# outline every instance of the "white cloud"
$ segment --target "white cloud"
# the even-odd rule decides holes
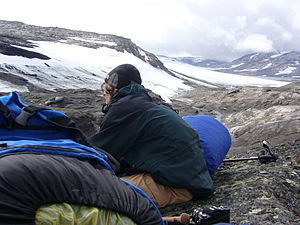
[[[296,6],[294,7],[296,8],[291,9],[291,12],[289,16],[289,21],[290,21],[293,28],[299,31],[300,29],[300,16],[299,12],[300,6],[300,2],[298,2]]]
[[[243,29],[247,27],[247,17],[245,16],[237,16],[236,19],[237,24],[240,29]]]
[[[257,34],[252,34],[250,35],[244,39],[238,42],[236,49],[239,51],[258,51],[267,52],[272,51],[274,50],[273,46],[273,42],[266,37],[265,35]]]
[[[281,34],[281,39],[284,41],[291,41],[294,37],[292,33],[287,31],[283,31]]]
[[[49,1],[33,0],[11,0],[1,2],[1,19],[16,20],[32,24],[47,26],[54,26],[119,35],[130,39],[143,48],[157,54],[178,54],[182,52],[191,55],[201,55],[207,58],[232,59],[242,55],[251,50],[267,49],[280,51],[295,50],[300,50],[300,43],[297,39],[300,35],[300,1],[294,0],[125,0],[84,0],[53,0]],[[252,33],[266,37],[256,38],[258,42],[253,42],[251,37]],[[266,47],[261,46],[263,42]]]

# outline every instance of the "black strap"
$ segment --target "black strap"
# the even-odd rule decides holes
[[[6,126],[5,126],[7,129],[11,129],[13,126],[14,122],[12,118],[10,110],[0,101],[0,111],[2,115],[6,121]]]
[[[46,108],[42,108],[34,106],[29,106],[23,107],[21,112],[15,119],[15,120],[12,118],[11,113],[7,106],[5,106],[0,100],[0,111],[6,121],[6,125],[4,125],[5,128],[12,129],[16,124],[14,123],[17,123],[19,125],[26,126],[27,124],[28,119],[32,116],[38,111],[48,109]]]
[[[21,113],[15,118],[15,122],[20,125],[25,126],[26,126],[29,118],[34,115],[37,111],[45,109],[48,109],[46,108],[42,108],[34,106],[25,106],[27,107],[23,107]]]

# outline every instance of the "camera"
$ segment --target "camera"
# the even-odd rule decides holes
[[[198,225],[208,225],[217,223],[221,222],[228,223],[230,222],[230,208],[225,206],[220,206],[218,207],[214,206],[210,206],[212,207],[202,208],[195,208],[191,214],[191,223],[189,224]]]

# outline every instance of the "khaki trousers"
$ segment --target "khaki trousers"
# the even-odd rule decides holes
[[[186,202],[192,199],[193,197],[191,193],[187,190],[185,189],[181,189],[173,188],[156,183],[150,175],[145,173],[141,173],[133,175],[122,177],[122,178],[140,189],[147,194],[149,198],[151,198],[158,208],[162,208],[168,205],[178,203]]]

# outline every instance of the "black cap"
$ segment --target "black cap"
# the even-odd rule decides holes
[[[119,89],[126,86],[130,84],[135,84],[133,83],[140,84],[142,82],[140,74],[137,68],[134,66],[130,64],[123,64],[118,66],[108,73],[107,77],[105,78],[105,82],[115,88]]]

